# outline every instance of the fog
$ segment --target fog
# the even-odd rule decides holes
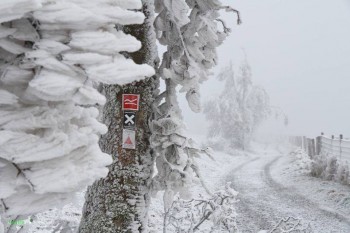
[[[235,25],[236,17],[233,13],[224,13],[223,17],[232,29],[231,35],[225,42],[218,52],[219,58],[218,67],[213,71],[216,73],[231,61],[238,66],[244,58],[244,50],[253,71],[253,82],[263,86],[270,95],[271,105],[280,107],[289,118],[289,124],[287,128],[271,120],[263,127],[266,130],[295,135],[316,136],[323,132],[337,135],[341,133],[350,138],[350,1],[346,0],[241,0],[231,1],[225,0],[224,3],[232,6],[241,12],[243,24],[239,26]],[[204,135],[206,122],[202,114],[191,113],[184,99],[180,98],[187,127],[190,134]],[[219,94],[223,84],[217,81],[214,76],[202,86],[202,98],[203,102]]]

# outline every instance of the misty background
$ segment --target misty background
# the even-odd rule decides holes
[[[276,121],[270,120],[261,128],[265,131],[275,134],[279,133],[292,135],[317,136],[322,132],[328,135],[338,135],[342,133],[346,137],[350,137],[350,0],[242,0],[231,1],[223,0],[222,2],[240,11],[243,24],[236,26],[236,14],[223,12],[223,17],[232,31],[231,35],[219,49],[218,56],[219,56],[218,67],[212,71],[216,74],[220,73],[220,69],[232,62],[237,69],[246,55],[253,72],[253,83],[263,86],[270,96],[271,105],[280,107],[289,119],[289,125],[285,127],[282,120]],[[199,135],[203,138],[206,133],[206,121],[203,113],[197,114],[190,111],[184,98],[180,98],[188,133],[194,135]],[[223,83],[219,82],[214,76],[202,85],[201,94],[203,103],[221,92]]]

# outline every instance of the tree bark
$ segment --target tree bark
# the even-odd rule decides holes
[[[104,152],[110,154],[114,160],[113,164],[109,166],[110,171],[107,177],[96,182],[89,187],[85,197],[86,201],[84,206],[83,213],[79,229],[79,233],[105,233],[128,232],[147,232],[147,213],[150,202],[149,189],[149,183],[153,172],[154,156],[149,140],[150,136],[149,121],[153,119],[152,103],[157,92],[159,84],[158,77],[152,77],[145,80],[122,86],[114,85],[102,85],[102,91],[106,96],[107,102],[103,110],[103,121],[109,128],[108,133],[102,136],[100,140],[100,146]],[[137,64],[142,64],[146,63],[156,68],[158,60],[155,44],[156,40],[153,27],[154,9],[154,0],[143,0],[143,11],[146,16],[145,24],[123,27],[124,32],[132,35],[142,42],[142,49],[134,53],[128,54]],[[123,117],[122,104],[122,94],[140,94],[140,107],[136,114],[136,150],[122,148]]]

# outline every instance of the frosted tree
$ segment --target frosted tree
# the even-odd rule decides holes
[[[142,7],[141,2],[136,0],[126,1],[92,0],[1,0],[0,5],[0,176],[0,214],[3,219],[15,219],[19,216],[33,214],[70,201],[76,192],[91,184],[96,180],[107,175],[108,171],[107,165],[112,163],[111,156],[102,152],[98,144],[100,135],[106,133],[108,128],[98,121],[99,113],[98,106],[105,104],[106,98],[95,89],[99,83],[123,85],[155,74],[154,69],[147,65],[138,65],[120,52],[135,52],[141,48],[141,43],[135,38],[116,29],[115,25],[141,24],[145,18],[143,13],[133,11]],[[4,229],[9,232],[13,229]]]
[[[103,86],[101,91],[107,94],[107,103],[104,108],[103,121],[108,125],[109,131],[100,141],[101,148],[115,159],[107,177],[95,183],[87,192],[80,232],[147,232],[147,211],[150,201],[150,193],[165,190],[166,207],[170,204],[175,193],[179,192],[184,193],[189,185],[194,171],[199,172],[193,158],[206,151],[195,146],[194,142],[183,135],[183,124],[180,110],[176,99],[177,94],[176,87],[181,86],[181,92],[185,92],[191,109],[196,112],[200,111],[199,94],[199,84],[208,78],[209,71],[216,63],[216,47],[220,45],[228,34],[229,30],[223,21],[219,19],[219,10],[236,11],[231,8],[222,6],[220,2],[215,0],[202,1],[168,0],[143,0],[143,12],[146,16],[146,20],[143,25],[122,27],[124,31],[136,36],[143,43],[143,50],[129,55],[138,63],[146,63],[154,66],[157,70],[157,76],[140,82],[122,86]],[[142,94],[136,133],[136,151],[122,149],[121,138],[121,133],[123,122],[115,116],[121,116],[121,99],[122,93],[129,93]],[[163,55],[162,64],[158,67],[155,40],[157,40],[168,49]],[[166,89],[163,93],[158,93],[159,76],[165,81]],[[157,167],[156,176],[152,178],[155,159]],[[157,17],[153,19],[156,11]]]
[[[234,72],[233,66],[232,64],[223,69],[221,73],[219,74],[218,79],[225,82],[224,89],[218,98],[211,100],[206,103],[204,110],[206,118],[210,123],[208,138],[212,140],[212,143],[224,142],[221,146],[224,144],[228,144],[230,148],[235,148],[244,149],[248,147],[252,136],[255,131],[264,119],[265,119],[271,114],[271,108],[269,104],[269,97],[265,90],[261,87],[254,85],[253,86],[251,69],[247,61],[244,61],[240,67],[237,76]]]
[[[200,84],[210,77],[210,71],[217,63],[216,48],[221,45],[230,32],[224,21],[219,18],[219,11],[223,10],[236,12],[238,16],[237,23],[240,23],[239,12],[230,7],[224,6],[219,1],[213,0],[204,1],[198,0],[181,0],[177,1],[163,0],[157,0],[155,4],[158,15],[155,21],[157,40],[168,49],[164,54],[158,73],[165,81],[166,90],[157,97],[154,103],[156,114],[155,120],[151,124],[152,135],[151,140],[156,156],[157,174],[152,181],[152,191],[165,190],[164,197],[165,210],[170,207],[174,196],[177,193],[188,197],[188,188],[191,184],[194,173],[201,178],[195,159],[202,154],[208,154],[207,150],[199,148],[192,140],[184,135],[183,121],[177,100],[177,93],[176,88],[180,86],[180,93],[186,93],[186,98],[192,111],[201,112],[200,95]]]

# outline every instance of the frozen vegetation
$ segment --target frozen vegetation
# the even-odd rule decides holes
[[[190,111],[201,113],[201,84],[209,78],[218,62],[217,49],[232,32],[219,14],[223,11],[236,13],[237,24],[241,23],[240,12],[215,0],[1,0],[0,5],[0,233],[96,233],[125,232],[204,233],[208,232],[301,233],[350,233],[350,176],[348,164],[331,154],[323,153],[311,158],[301,149],[287,144],[285,137],[280,136],[276,144],[266,138],[261,142],[254,142],[253,138],[262,122],[272,114],[282,111],[271,106],[269,96],[263,87],[253,84],[251,67],[245,59],[236,73],[232,64],[224,68],[216,78],[225,84],[222,93],[205,104],[203,110],[208,122],[208,139],[201,144],[187,135],[178,97],[183,92]],[[123,130],[122,111],[119,99],[123,94],[126,86],[141,95],[141,107],[147,109],[136,114],[140,123],[135,133],[143,152],[138,154],[126,152],[118,132]],[[165,51],[158,55],[158,47]]]
[[[98,121],[99,111],[95,106],[104,104],[107,99],[96,90],[98,83],[117,84],[121,85],[153,75],[155,71],[147,65],[137,65],[130,59],[125,58],[119,52],[125,51],[132,52],[137,50],[142,46],[137,40],[115,29],[114,24],[129,24],[142,23],[144,19],[143,14],[130,10],[142,8],[140,1],[83,1],[7,0],[0,3],[1,18],[0,39],[0,107],[0,212],[4,219],[19,219],[71,201],[77,191],[84,189],[98,178],[105,177],[108,171],[107,167],[112,161],[110,156],[101,152],[98,143],[100,135],[107,133],[107,127]]]

